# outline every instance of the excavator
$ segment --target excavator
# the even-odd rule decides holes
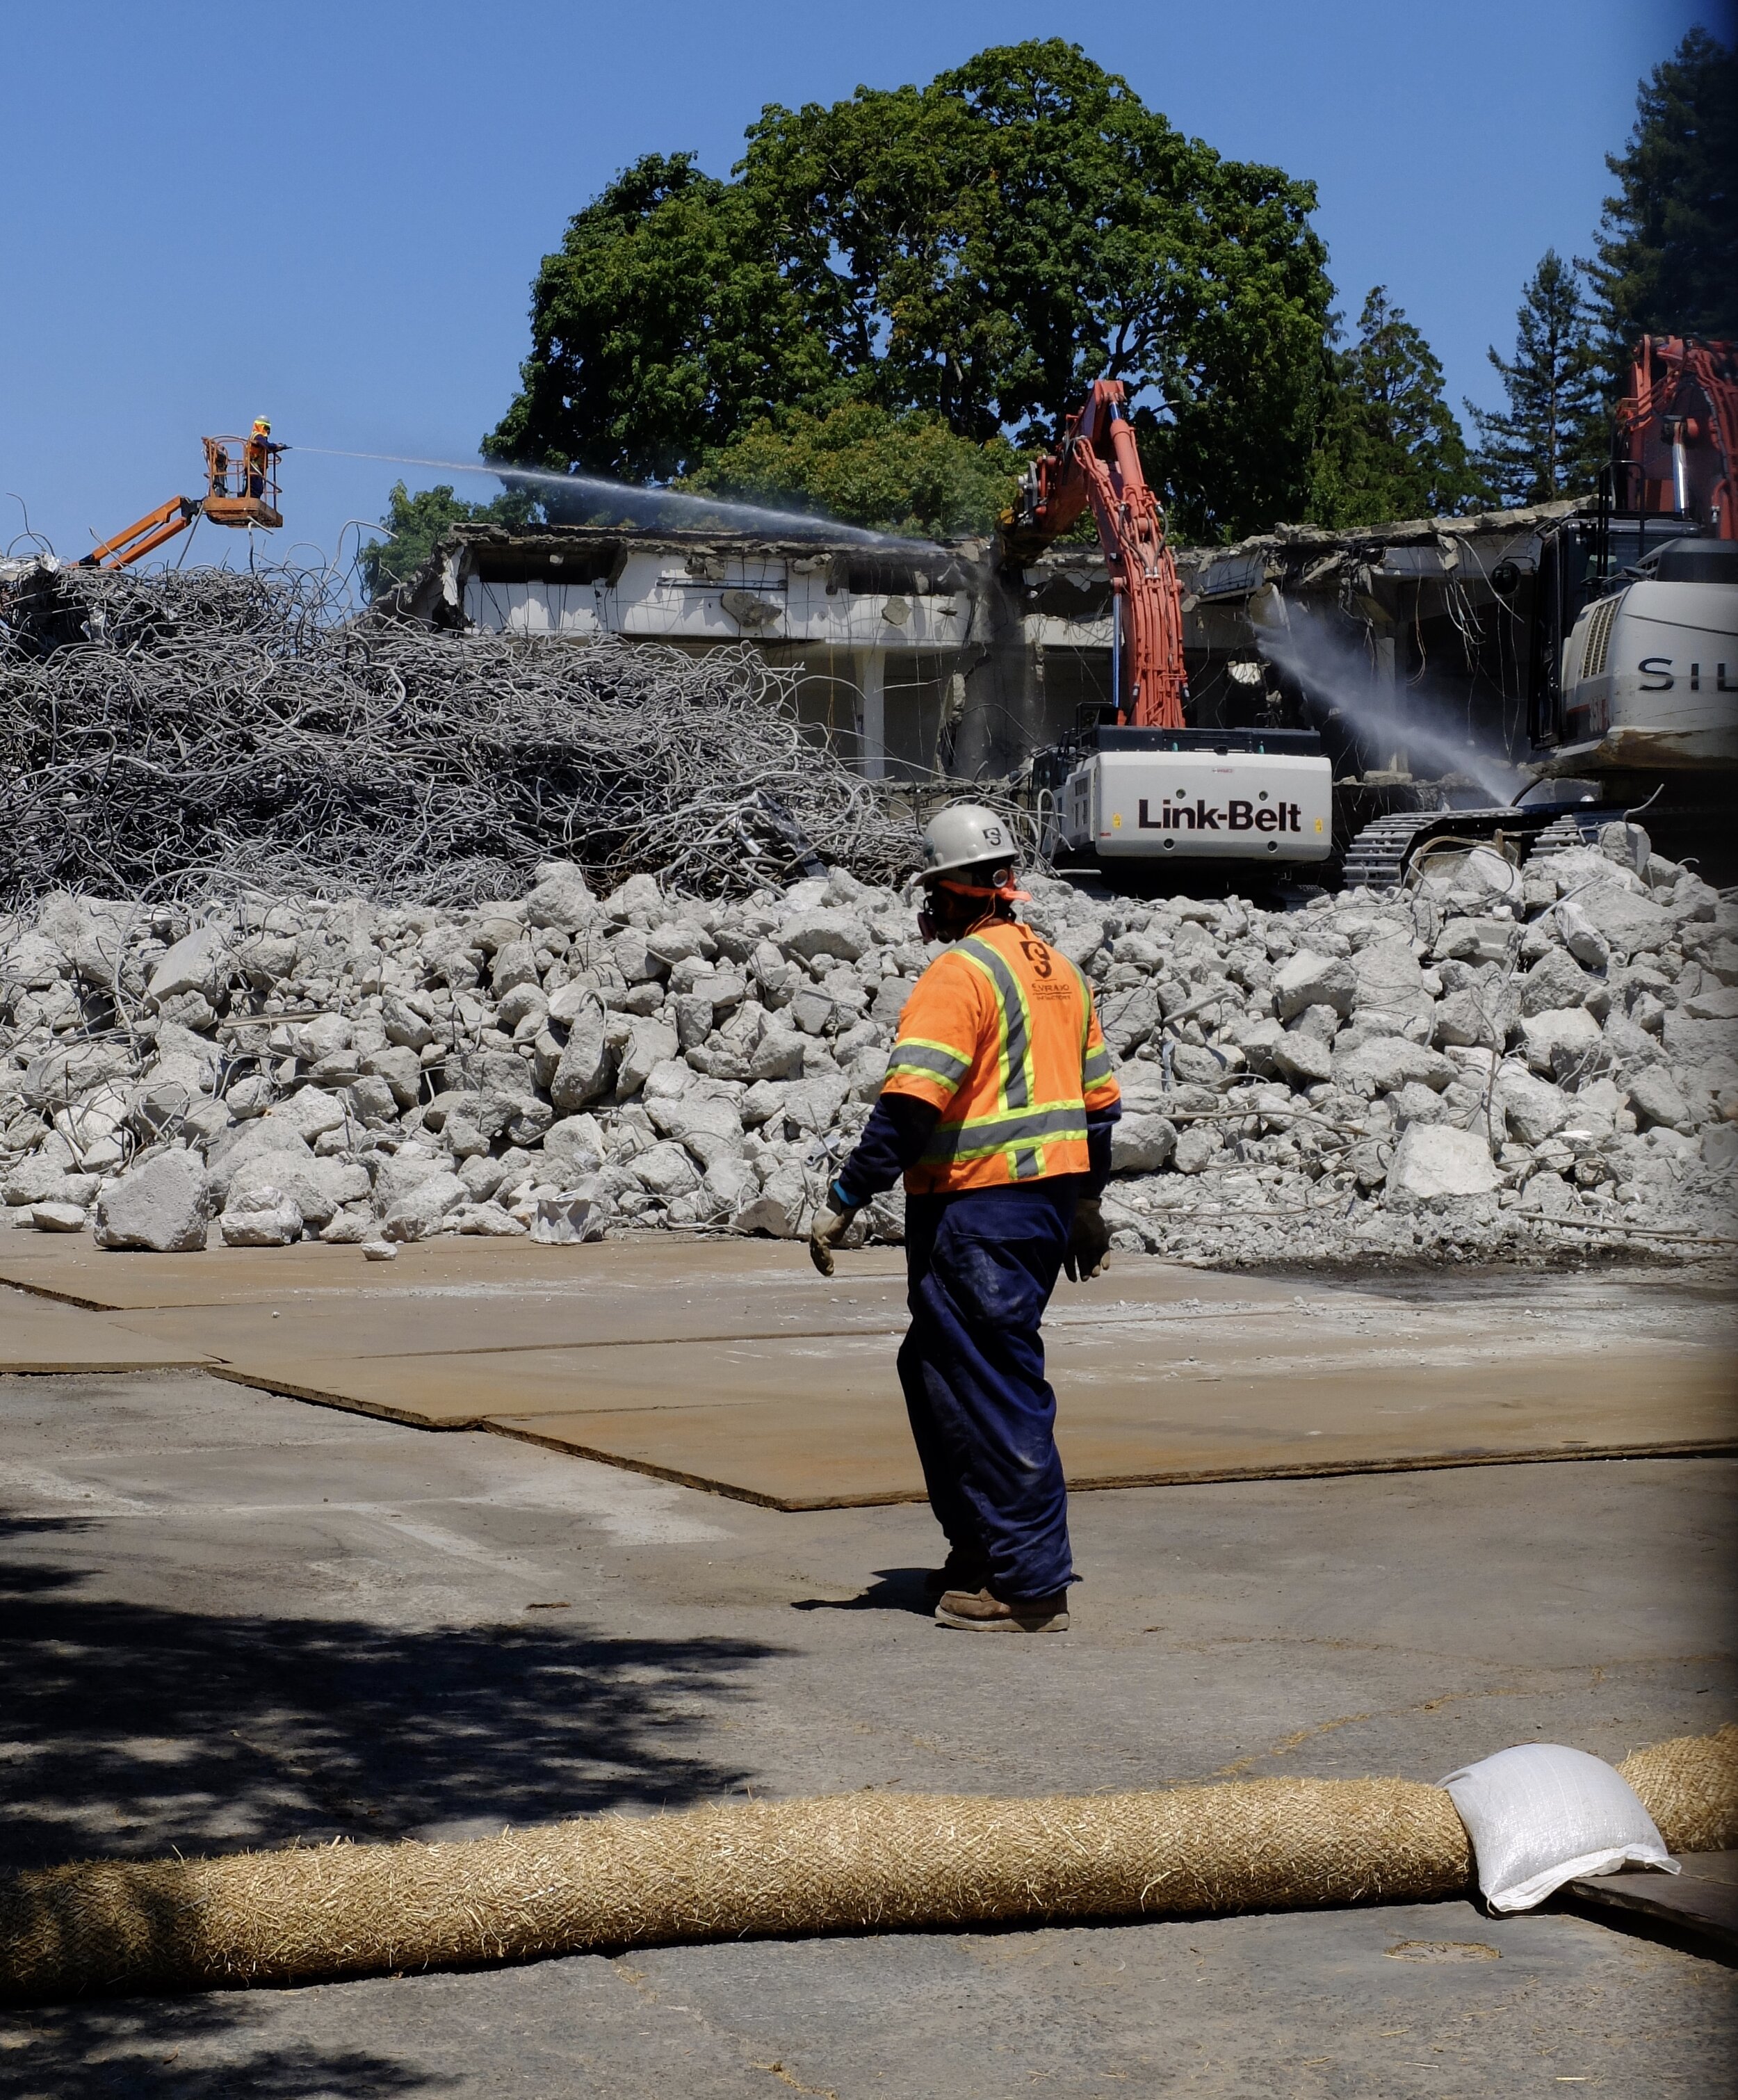
[[[131,565],[192,527],[200,518],[233,528],[280,529],[284,521],[278,509],[277,457],[286,448],[271,442],[269,422],[261,417],[249,436],[219,435],[203,438],[207,490],[201,498],[173,497],[81,558],[78,566],[117,569]]]
[[[1612,456],[1590,511],[1567,519],[1542,545],[1533,592],[1533,744],[1540,775],[1510,808],[1398,813],[1374,820],[1348,845],[1343,881],[1387,889],[1430,850],[1490,840],[1516,858],[1538,859],[1581,844],[1615,817],[1644,812],[1648,829],[1671,858],[1692,855],[1727,880],[1734,864],[1730,816],[1738,790],[1738,343],[1659,335],[1640,340],[1614,421]],[[1493,571],[1493,586],[1513,591],[1520,580],[1512,563]]]
[[[1034,463],[1002,527],[1003,545],[1014,558],[1029,558],[1062,536],[1090,508],[1110,579],[1113,721],[1096,721],[1033,761],[1032,781],[1039,795],[1044,850],[1068,858],[1116,862],[1125,876],[1134,862],[1162,867],[1256,862],[1268,866],[1325,861],[1332,851],[1332,765],[1312,730],[1191,729],[1184,717],[1188,694],[1180,586],[1159,503],[1145,480],[1122,381],[1101,378],[1065,426],[1061,444]]]

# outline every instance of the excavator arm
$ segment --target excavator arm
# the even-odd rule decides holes
[[[1180,589],[1159,505],[1145,479],[1134,431],[1123,412],[1127,395],[1120,380],[1095,381],[1087,403],[1067,423],[1058,449],[1034,462],[1007,522],[1012,544],[1039,548],[1055,541],[1090,507],[1109,570],[1113,597],[1114,659],[1118,722],[1137,727],[1181,729],[1187,690]]]
[[[130,565],[189,528],[201,514],[202,505],[196,501],[177,496],[82,557],[78,566],[118,568]]]

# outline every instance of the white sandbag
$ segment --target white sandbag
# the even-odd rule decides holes
[[[1610,1874],[1634,1864],[1679,1872],[1640,1798],[1616,1770],[1595,1756],[1559,1745],[1531,1744],[1511,1748],[1450,1773],[1440,1783],[1452,1797],[1474,1849],[1480,1888],[1493,1912],[1514,1912],[1533,1908],[1573,1878]]]

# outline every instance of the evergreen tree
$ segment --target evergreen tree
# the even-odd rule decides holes
[[[1637,121],[1626,152],[1606,159],[1621,188],[1605,204],[1595,261],[1586,266],[1598,297],[1615,377],[1638,337],[1656,333],[1738,339],[1738,54],[1698,26],[1639,88]]]
[[[1603,406],[1600,357],[1577,269],[1549,248],[1526,288],[1517,315],[1517,338],[1513,360],[1505,360],[1493,346],[1488,351],[1489,361],[1501,376],[1507,401],[1506,412],[1488,411],[1465,404],[1482,441],[1475,465],[1502,501],[1516,504],[1539,502],[1590,491],[1608,449],[1608,421]]]
[[[1360,315],[1358,338],[1348,351],[1328,346],[1329,386],[1312,476],[1311,518],[1318,523],[1339,527],[1457,513],[1489,492],[1469,460],[1461,426],[1443,397],[1443,368],[1421,333],[1378,285],[1369,293]]]

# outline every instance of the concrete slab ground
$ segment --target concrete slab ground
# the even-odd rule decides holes
[[[0,1379],[2,1864],[494,1830],[568,1814],[869,1787],[1023,1793],[1277,1774],[1440,1776],[1461,1761],[1528,1739],[1572,1742],[1608,1757],[1738,1715],[1730,1633],[1738,1460],[1654,1458],[1129,1489],[1076,1498],[1076,1631],[1029,1642],[949,1634],[924,1616],[919,1583],[937,1534],[920,1507],[776,1512],[474,1431],[434,1436],[179,1371]],[[1219,1921],[688,1948],[484,1972],[0,2014],[0,2094],[565,2098],[565,2095],[1114,2096],[1123,2093],[1402,2100],[1587,2091],[1637,2096],[1724,2090],[1738,2018],[1731,1969],[1564,1910],[1498,1921],[1461,1903]]]
[[[0,1370],[51,1366],[24,1331],[26,1312],[135,1336],[138,1362],[206,1361],[250,1385],[428,1427],[483,1427],[785,1509],[891,1502],[922,1494],[893,1359],[906,1317],[901,1255],[884,1248],[845,1257],[835,1279],[820,1279],[797,1246],[653,1236],[565,1249],[452,1238],[411,1246],[390,1267],[366,1263],[358,1249],[318,1245],[161,1256],[104,1254],[82,1242],[33,1234],[0,1255]],[[1061,1290],[1047,1324],[1052,1362],[1065,1399],[1058,1438],[1070,1482],[1079,1487],[1484,1462],[1492,1459],[1738,1449],[1733,1311],[1721,1285],[1683,1273],[1383,1274],[1348,1281],[1223,1276],[1145,1257],[1118,1257],[1107,1279]]]

